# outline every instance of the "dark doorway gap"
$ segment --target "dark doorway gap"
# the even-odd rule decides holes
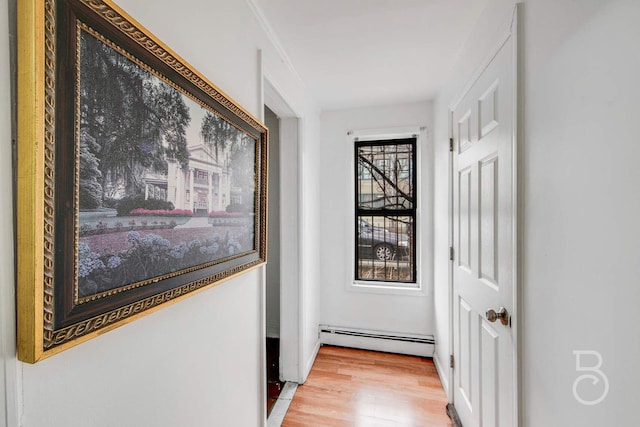
[[[279,381],[279,364],[280,342],[279,338],[272,338],[266,337],[267,379],[267,417],[273,408],[284,385],[284,382]]]

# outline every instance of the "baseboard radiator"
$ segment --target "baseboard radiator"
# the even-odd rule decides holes
[[[321,344],[332,345],[364,349],[429,357],[433,356],[435,342],[432,335],[421,335],[384,331],[380,331],[325,325],[320,325],[319,330],[320,340]]]

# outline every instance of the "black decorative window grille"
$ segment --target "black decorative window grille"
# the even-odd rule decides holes
[[[369,141],[356,141],[355,146],[356,177],[355,184],[355,279],[361,281],[378,281],[408,283],[416,283],[416,255],[415,247],[416,225],[416,175],[415,170],[416,148],[416,138]]]

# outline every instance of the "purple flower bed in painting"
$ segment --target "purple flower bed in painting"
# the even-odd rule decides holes
[[[184,230],[159,230],[158,234],[133,231],[117,233],[107,236],[91,236],[81,239],[78,248],[78,294],[81,298],[203,264],[234,255],[253,249],[253,233],[250,227],[234,228],[219,234],[202,237],[202,229]],[[189,241],[184,238],[194,238]]]

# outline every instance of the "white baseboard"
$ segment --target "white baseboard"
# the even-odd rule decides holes
[[[353,328],[332,327],[325,325],[320,325],[320,342],[323,344],[332,345],[378,351],[427,357],[432,357],[434,352],[434,345],[433,336],[429,335],[423,335],[388,332],[365,330]]]

